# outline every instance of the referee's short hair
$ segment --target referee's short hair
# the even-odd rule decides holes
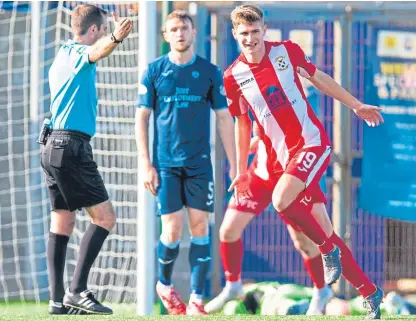
[[[104,17],[107,16],[107,11],[98,7],[94,5],[88,4],[83,4],[77,6],[74,10],[71,17],[71,25],[72,31],[74,35],[82,35],[86,34],[88,30],[92,25],[96,25],[98,28],[105,23]]]

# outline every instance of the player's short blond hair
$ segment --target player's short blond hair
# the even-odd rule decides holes
[[[259,7],[254,5],[241,5],[237,7],[231,12],[231,17],[232,23],[235,29],[239,24],[246,23],[252,23],[260,21],[260,22],[264,23],[264,14],[263,10]]]
[[[190,14],[187,12],[183,10],[177,9],[168,15],[165,20],[163,25],[162,30],[163,33],[166,32],[166,23],[170,20],[175,19],[175,18],[180,20],[184,22],[187,21],[191,23],[193,29],[194,27],[194,22]]]

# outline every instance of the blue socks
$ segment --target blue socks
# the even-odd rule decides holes
[[[194,294],[202,297],[204,286],[209,269],[211,259],[210,252],[210,240],[208,235],[202,237],[191,237],[191,243],[189,253],[189,260],[191,271],[191,294]]]
[[[210,240],[208,235],[203,237],[191,237],[191,243],[189,253],[189,261],[191,272],[191,294],[195,297],[202,298],[205,283],[209,269],[211,259],[210,250]],[[171,285],[171,281],[174,263],[179,253],[179,241],[171,243],[164,242],[159,240],[157,249],[158,257],[158,278],[161,283],[168,286]]]
[[[158,277],[160,282],[165,285],[171,285],[171,280],[173,269],[174,263],[179,253],[179,241],[171,243],[166,243],[166,244],[159,239],[157,251],[158,257]]]

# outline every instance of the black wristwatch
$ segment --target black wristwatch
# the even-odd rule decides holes
[[[122,43],[122,39],[121,41],[116,39],[113,33],[111,33],[111,41],[114,43]]]

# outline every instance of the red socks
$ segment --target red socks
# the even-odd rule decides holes
[[[305,201],[306,196],[305,193],[300,193],[296,200],[291,203],[285,210],[281,211],[281,214],[288,223],[292,225],[296,230],[296,225],[301,229],[304,234],[316,244],[317,244],[320,251],[323,254],[329,253],[334,248],[333,244],[329,239],[319,224],[316,220],[311,213],[312,204]],[[309,198],[309,202],[311,201]]]
[[[291,205],[299,202],[293,202],[284,212],[285,217],[299,225],[307,236],[316,243],[320,244],[325,243],[320,247],[321,253],[327,253],[333,249],[333,245],[338,246],[340,250],[343,275],[359,292],[365,298],[372,294],[376,291],[376,287],[368,278],[358,265],[353,257],[351,251],[342,240],[334,233],[328,238],[324,237],[325,233],[310,213],[307,215],[298,208]],[[243,255],[243,244],[241,239],[234,242],[220,242],[220,254],[222,263],[225,273],[226,280],[232,282],[240,281]],[[316,257],[304,260],[305,266],[315,286],[320,289],[325,286],[323,271],[323,266],[321,256]],[[318,226],[320,231],[316,231]],[[311,236],[306,233],[311,233]]]
[[[225,271],[225,277],[227,281],[234,282],[240,280],[242,266],[243,252],[243,244],[241,239],[234,242],[220,242],[220,255],[224,271]]]
[[[330,239],[335,245],[339,247],[341,253],[342,273],[346,280],[350,282],[359,292],[364,298],[372,294],[376,291],[375,285],[370,281],[366,275],[359,266],[355,260],[350,249],[347,246],[343,240],[334,233],[330,236]]]
[[[311,278],[314,285],[317,289],[321,289],[325,287],[324,275],[323,268],[323,264],[321,255],[318,255],[312,258],[308,258],[304,259],[304,264],[306,269],[308,273]]]

